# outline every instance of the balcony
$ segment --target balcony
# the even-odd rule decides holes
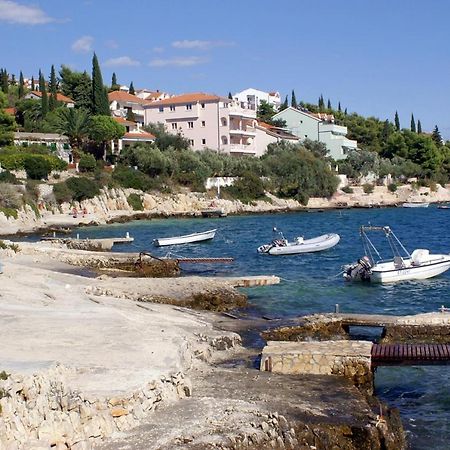
[[[255,128],[251,127],[247,127],[244,129],[234,128],[230,128],[229,132],[230,134],[231,135],[238,136],[238,135],[251,137],[255,137],[256,135],[256,133]]]
[[[234,144],[230,144],[232,145],[224,146],[224,150],[229,153],[232,154],[256,155],[256,150],[255,146],[251,145]]]
[[[331,133],[334,135],[345,136],[347,133],[347,127],[333,124],[322,124],[322,122],[319,126],[319,132],[322,133]]]
[[[247,118],[252,119],[256,119],[256,110],[253,109],[243,108],[241,106],[233,104],[231,104],[226,108],[222,108],[223,110],[227,110],[229,115],[232,116]]]

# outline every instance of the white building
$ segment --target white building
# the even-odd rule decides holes
[[[291,107],[288,108],[274,115],[273,119],[283,119],[286,123],[286,130],[297,136],[302,140],[308,139],[318,141],[324,143],[329,151],[330,156],[335,160],[344,159],[349,151],[357,149],[357,141],[346,138],[347,132],[347,127],[334,124],[334,115],[322,113],[312,113]]]
[[[148,103],[148,101],[131,94],[127,92],[119,91],[113,91],[108,94],[108,98],[111,112],[113,117],[120,117],[125,119],[130,116],[130,112],[134,117],[134,121],[140,123],[141,125],[144,124],[144,105]]]
[[[233,95],[233,99],[239,102],[246,102],[249,108],[257,110],[257,109],[260,104],[262,100],[274,106],[277,111],[281,103],[281,98],[279,92],[266,92],[252,88],[249,88],[244,90]]]

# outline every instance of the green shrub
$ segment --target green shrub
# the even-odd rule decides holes
[[[0,207],[0,212],[4,213],[6,217],[7,218],[12,217],[15,219],[19,218],[18,217],[18,210],[13,208],[4,207]]]
[[[0,240],[0,249],[3,250],[10,249],[14,251],[16,253],[20,251],[18,244],[8,244],[3,241]],[[0,380],[5,380],[10,375],[8,375],[3,371],[4,372],[0,372]],[[3,377],[6,376],[6,378]]]
[[[370,183],[366,183],[363,185],[363,189],[364,193],[368,194],[373,193],[374,189],[374,185]]]
[[[80,159],[79,162],[78,169],[79,167],[80,172],[92,172],[97,168],[97,164],[96,160],[94,156],[90,154],[83,154]]]
[[[136,211],[141,211],[144,209],[141,197],[140,195],[133,193],[128,196],[127,200],[130,206]]]
[[[8,379],[9,375],[10,374],[8,374],[3,370],[4,371],[0,372],[0,380],[4,380],[3,381]]]
[[[0,173],[0,183],[20,184],[15,175],[10,172],[6,170]]]
[[[21,152],[4,152],[3,149],[0,153],[0,163],[3,168],[9,170],[18,170],[25,169],[25,162],[29,157],[42,159],[46,161],[50,164],[51,170],[61,171],[67,169],[67,163],[59,158],[55,156],[49,155],[45,155],[29,153]]]
[[[348,185],[341,188],[341,190],[345,193],[349,194],[353,193],[353,189],[349,186]]]
[[[56,202],[60,204],[63,203],[67,202],[71,202],[73,199],[73,193],[69,188],[65,182],[61,182],[53,185],[53,192]]]
[[[43,158],[39,156],[28,156],[24,161],[24,168],[26,172],[28,178],[35,180],[47,179],[52,169],[51,164],[48,160]]]
[[[130,167],[118,166],[114,171],[112,176],[115,181],[122,187],[127,188],[131,188],[140,190],[145,191],[149,190],[152,186],[152,181],[149,176],[145,174],[139,170],[136,170]]]
[[[92,198],[99,194],[99,188],[98,184],[94,181],[88,178],[84,177],[71,177],[66,182],[67,186],[72,192],[72,196],[74,200],[79,201],[86,199]]]
[[[255,174],[251,172],[247,172],[235,182],[232,186],[225,188],[233,197],[238,199],[245,203],[249,203],[254,200],[265,198],[265,191],[263,183],[260,177]]]
[[[388,185],[388,190],[393,193],[397,191],[398,187],[396,183],[392,183]]]

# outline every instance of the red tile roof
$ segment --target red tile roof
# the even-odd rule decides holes
[[[127,132],[123,137],[123,138],[127,139],[136,139],[149,140],[153,140],[157,138],[152,134],[144,131],[134,131],[132,132]]]
[[[8,108],[4,108],[5,113],[9,114],[13,116],[15,116],[16,112],[16,108],[12,107]]]
[[[116,101],[121,102],[125,102],[141,104],[146,104],[149,102],[148,101],[140,98],[127,92],[123,91],[113,91],[108,94],[108,96],[109,102]]]
[[[160,107],[158,106],[165,105],[186,104],[190,103],[217,102],[223,100],[229,101],[224,98],[213,94],[201,93],[187,93],[154,102],[151,102],[149,106]]]
[[[56,96],[57,101],[59,101],[65,103],[74,103],[74,101],[70,98],[60,93],[57,93]],[[40,91],[36,91],[34,90],[30,92],[38,97],[42,97],[42,93]],[[49,95],[48,92],[47,95]]]
[[[125,118],[119,117],[113,117],[114,120],[119,123],[123,125],[135,125],[136,127],[136,122],[127,120]]]

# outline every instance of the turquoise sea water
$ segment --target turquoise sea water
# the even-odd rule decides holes
[[[168,251],[180,256],[232,256],[236,262],[226,265],[202,266],[186,266],[185,274],[224,275],[276,274],[284,279],[280,285],[248,289],[251,314],[286,318],[310,313],[334,311],[336,303],[342,312],[363,312],[401,315],[435,311],[442,305],[450,308],[450,271],[436,278],[418,282],[407,282],[388,286],[345,283],[339,275],[342,265],[354,261],[363,254],[358,230],[361,224],[390,225],[406,247],[411,251],[416,248],[428,248],[434,253],[450,253],[450,211],[431,207],[426,209],[412,209],[400,208],[343,210],[266,215],[237,216],[218,219],[159,219],[98,227],[82,228],[76,231],[82,237],[101,237],[124,236],[127,231],[135,238],[134,243],[115,247],[117,251],[149,251],[157,255],[166,255]],[[380,367],[376,374],[376,394],[391,405],[399,407],[412,449],[448,449],[450,445],[450,366]],[[341,241],[335,248],[320,253],[277,257],[256,254],[257,246],[272,240],[272,227],[282,230],[289,240],[301,235],[307,238],[330,232],[340,233]],[[204,231],[212,228],[218,229],[215,239],[207,243],[158,248],[153,247],[151,239]],[[390,257],[389,249],[385,246],[381,256]]]

